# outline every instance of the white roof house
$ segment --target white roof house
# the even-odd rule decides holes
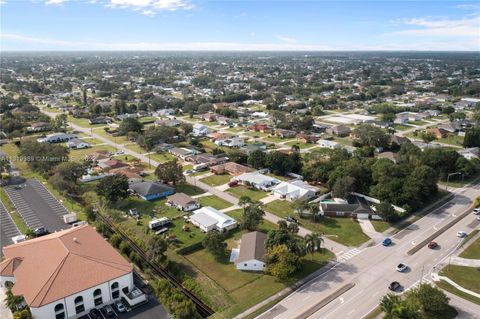
[[[239,137],[231,137],[233,138],[220,139],[215,141],[214,143],[219,146],[236,147],[240,147],[245,145],[244,139]]]
[[[317,187],[309,185],[308,183],[298,180],[290,182],[285,181],[275,186],[271,189],[272,193],[276,196],[290,201],[298,198],[302,198],[309,199],[313,197],[320,191]]]
[[[193,129],[192,134],[195,136],[204,136],[211,132],[210,131],[207,126],[206,126],[202,124],[198,124],[198,123],[193,125]]]
[[[67,146],[70,148],[75,149],[82,149],[90,147],[90,144],[86,142],[76,138],[67,142]]]
[[[202,231],[207,232],[214,230],[219,230],[217,231],[224,232],[236,228],[238,224],[236,220],[225,214],[211,207],[203,207],[194,211],[192,216],[190,216],[190,222],[194,225],[200,228]]]
[[[37,141],[41,143],[45,143],[46,142],[50,143],[63,142],[71,140],[78,137],[76,135],[65,133],[53,133],[51,134],[45,136],[47,137],[42,138],[38,138]]]
[[[270,187],[279,183],[280,181],[272,177],[268,176],[262,174],[257,171],[258,172],[250,172],[244,173],[233,178],[233,180],[235,180],[243,184],[248,184],[253,186],[258,189],[266,190]]]
[[[338,142],[323,139],[319,139],[316,143],[320,145],[320,147],[325,148],[333,149],[337,147],[338,146]]]

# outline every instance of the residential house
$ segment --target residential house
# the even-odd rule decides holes
[[[54,133],[52,134],[46,135],[46,137],[42,138],[38,138],[37,141],[41,143],[45,143],[46,142],[51,143],[55,143],[66,142],[73,139],[77,138],[77,136],[72,134],[64,133]]]
[[[267,191],[270,187],[281,182],[274,178],[260,173],[257,171],[255,172],[249,172],[233,177],[233,181],[234,180],[241,184],[248,186],[253,186],[254,188]]]
[[[84,141],[77,138],[75,139],[73,139],[67,142],[67,147],[73,149],[83,149],[91,147],[92,146],[88,143]]]
[[[254,124],[248,126],[247,129],[251,131],[258,132],[267,133],[271,133],[273,132],[273,128],[270,125],[258,123],[254,123]]]
[[[304,143],[316,143],[318,139],[318,137],[312,134],[308,134],[300,133],[296,135],[296,138],[299,142]]]
[[[457,150],[458,153],[464,157],[469,160],[475,159],[479,159],[480,157],[480,148],[478,147],[472,147],[474,148],[469,148],[461,149]]]
[[[111,118],[102,116],[97,117],[93,118],[88,121],[90,125],[101,124],[108,124],[112,122]]]
[[[200,203],[196,200],[184,193],[176,193],[176,194],[169,196],[167,201],[166,203],[168,206],[177,208],[178,210],[185,211],[191,211],[197,209],[201,207]]]
[[[192,224],[198,227],[205,232],[209,232],[215,230],[220,232],[224,232],[228,231],[237,227],[238,225],[237,221],[229,216],[211,207],[203,207],[193,212],[193,216],[192,214],[189,219]]]
[[[348,127],[344,125],[336,125],[326,129],[327,133],[341,137],[346,137],[350,135],[351,131],[352,130]]]
[[[173,147],[168,150],[169,153],[183,160],[185,160],[189,157],[196,154],[198,153],[194,150],[185,148],[181,148]]]
[[[256,143],[252,144],[248,144],[242,147],[241,150],[243,151],[248,155],[253,152],[257,150],[265,151],[267,149],[267,145],[264,143]]]
[[[168,186],[168,185],[153,181],[146,181],[144,182],[134,183],[129,186],[129,189],[143,199],[149,201],[154,200],[172,195],[176,190],[172,187]]]
[[[118,168],[109,170],[109,173],[120,175],[122,175],[128,178],[128,182],[131,184],[134,183],[142,182],[143,180],[142,173],[143,175],[143,169],[139,167],[120,167],[122,168]]]
[[[297,133],[296,132],[292,130],[282,129],[276,129],[275,134],[277,136],[283,138],[291,138],[295,137]]]
[[[219,139],[214,142],[215,144],[219,146],[234,147],[241,147],[245,145],[244,139],[239,137],[232,137],[234,138]]]
[[[322,139],[319,139],[317,142],[317,144],[319,144],[321,148],[335,149],[336,148],[340,145],[339,144],[338,142]]]
[[[205,113],[200,116],[203,121],[213,122],[216,121],[217,115],[214,113]]]
[[[396,145],[400,146],[410,141],[409,140],[409,139],[405,137],[397,135],[391,135],[390,143]]]
[[[190,161],[195,163],[196,164],[204,164],[209,167],[211,166],[218,165],[224,163],[228,161],[228,158],[224,157],[218,157],[209,153],[202,153],[200,154],[187,157],[187,161]]]
[[[305,182],[300,180],[293,181],[284,181],[273,187],[271,189],[272,194],[279,198],[284,199],[291,201],[297,199],[303,199],[308,200],[316,196],[320,193],[320,189]]]
[[[371,208],[368,203],[364,198],[356,196],[351,196],[352,198],[348,201],[341,199],[337,198],[320,201],[320,211],[324,216],[343,217],[356,217],[359,215],[368,216],[373,214],[374,212]]]
[[[396,153],[390,152],[381,152],[383,153],[379,153],[377,156],[378,159],[383,159],[381,158],[387,159],[395,163],[397,162],[397,157]]]
[[[210,171],[214,173],[215,174],[219,175],[227,173],[234,176],[253,171],[252,170],[252,169],[246,166],[232,162],[229,162],[218,165],[217,165],[210,167]]]
[[[193,129],[192,133],[193,135],[198,137],[199,136],[206,136],[210,131],[208,127],[202,124],[201,124],[198,123],[193,125]]]
[[[426,132],[427,132],[434,135],[436,137],[434,138],[440,139],[446,137],[448,135],[448,131],[445,130],[441,128],[431,128],[426,130]]]
[[[27,131],[30,132],[37,132],[46,131],[50,130],[50,126],[51,127],[49,122],[34,122],[36,123],[31,123],[29,127],[27,127]]]
[[[223,125],[228,125],[232,122],[231,121],[228,117],[222,116],[218,116],[218,114],[216,120],[218,124]]]
[[[79,226],[8,246],[3,248],[5,258],[0,264],[0,278],[3,285],[14,283],[12,293],[17,296],[22,296],[29,307],[33,318],[77,318],[87,314],[93,308],[99,308],[121,299],[125,300],[130,307],[146,301],[146,295],[134,286],[133,269],[129,261],[117,252],[97,231],[87,224]]]
[[[265,243],[268,236],[264,233],[256,231],[244,234],[243,234],[241,238],[240,247],[238,250],[238,257],[234,261],[235,265],[238,270],[251,271],[265,271],[266,265],[266,254]]]
[[[172,127],[176,127],[180,126],[181,122],[177,120],[174,119],[170,120],[160,119],[158,119],[154,121],[155,125],[162,126]]]
[[[85,160],[88,161],[97,162],[102,160],[106,160],[110,158],[112,154],[112,153],[106,150],[97,150],[85,155]]]
[[[102,160],[98,161],[97,166],[103,170],[108,170],[120,168],[124,167],[128,167],[129,165],[121,161],[114,159],[105,159],[107,160]]]
[[[219,103],[214,103],[212,104],[212,108],[216,111],[222,110],[226,108],[228,108],[228,103],[224,103],[223,102]]]

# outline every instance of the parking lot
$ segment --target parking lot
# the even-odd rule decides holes
[[[169,318],[167,313],[163,307],[155,298],[151,297],[147,303],[138,307],[127,312],[121,313],[113,306],[113,315],[107,317],[106,311],[102,308],[100,311],[101,319],[109,319],[113,318],[126,319],[149,319],[153,318],[158,319],[167,319]],[[87,314],[78,319],[95,319],[95,316]]]
[[[13,243],[11,239],[12,237],[20,235],[20,232],[15,224],[12,219],[3,203],[0,200],[0,259],[3,255],[2,248]]]
[[[10,200],[29,228],[34,229],[41,227],[45,227],[48,231],[52,232],[62,230],[70,227],[70,225],[64,223],[62,217],[69,212],[64,207],[36,178],[19,185],[11,185],[4,188]]]

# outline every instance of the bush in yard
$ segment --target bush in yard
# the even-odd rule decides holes
[[[170,284],[167,280],[163,279],[159,279],[152,281],[151,285],[153,289],[155,295],[160,301],[167,309],[169,313],[177,319],[193,319],[200,318],[195,306],[189,299]]]
[[[277,245],[267,250],[267,254],[266,258],[267,262],[267,272],[281,280],[285,280],[291,278],[295,272],[299,269],[300,262],[300,258],[294,253],[285,245]]]
[[[209,231],[205,237],[202,242],[203,246],[218,260],[222,259],[226,254],[226,244],[224,241],[224,235],[216,231]]]

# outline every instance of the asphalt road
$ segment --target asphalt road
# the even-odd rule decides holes
[[[469,232],[480,226],[473,213],[468,215],[444,233],[435,239],[440,247],[434,250],[424,247],[412,256],[407,256],[406,252],[422,240],[463,212],[470,208],[473,199],[480,194],[480,186],[476,185],[471,187],[457,190],[456,195],[451,201],[392,237],[394,244],[387,248],[381,245],[365,248],[345,262],[338,263],[334,268],[311,281],[275,306],[260,318],[292,319],[307,309],[314,307],[338,288],[350,282],[355,283],[354,287],[319,310],[309,318],[333,319],[340,318],[362,318],[378,305],[382,296],[389,292],[387,287],[391,281],[399,281],[405,291],[419,284],[421,278],[423,282],[431,282],[430,275],[432,268],[449,256],[448,255],[459,243],[461,239],[456,237],[457,231],[462,230]],[[455,304],[465,314],[476,314],[480,313],[478,306],[467,302],[460,302],[456,300]],[[396,265],[401,262],[406,263],[409,267],[404,273],[400,273],[395,270]]]
[[[0,259],[3,255],[3,252],[1,248],[8,245],[13,244],[12,237],[20,235],[20,231],[19,230],[13,221],[6,208],[0,200]]]

